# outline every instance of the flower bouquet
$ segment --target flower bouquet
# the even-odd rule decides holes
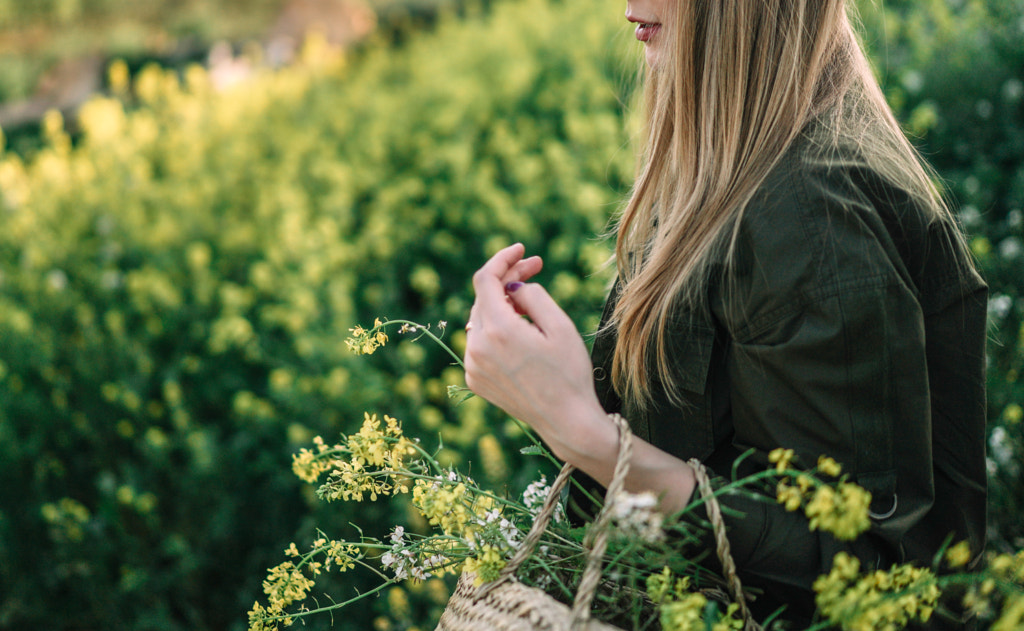
[[[771,467],[748,477],[712,483],[696,461],[701,497],[677,515],[663,515],[653,494],[631,494],[621,490],[631,442],[627,423],[616,416],[621,438],[619,464],[595,521],[575,528],[566,517],[564,488],[573,482],[567,465],[550,487],[544,477],[530,484],[518,499],[494,492],[458,470],[440,465],[437,452],[405,434],[398,419],[366,413],[359,430],[330,445],[319,437],[293,457],[293,472],[306,482],[319,483],[316,494],[323,502],[379,500],[406,502],[428,527],[424,532],[398,525],[379,538],[362,533],[355,539],[334,539],[323,533],[305,551],[292,544],[285,552],[289,559],[270,569],[263,585],[266,603],[257,602],[249,613],[249,631],[273,631],[306,616],[340,609],[398,584],[459,575],[458,584],[437,627],[441,631],[472,629],[607,629],[719,631],[773,627],[777,614],[755,622],[746,608],[746,596],[729,558],[728,541],[716,498],[726,493],[743,493],[805,512],[809,528],[829,531],[839,539],[854,539],[869,527],[869,493],[846,479],[839,464],[824,456],[812,468],[795,468],[793,451],[778,449],[770,454]],[[857,560],[840,552],[830,572],[815,583],[820,621],[814,628],[890,631],[930,618],[944,590],[959,591],[962,606],[975,615],[996,619],[993,631],[1019,629],[1024,622],[1024,553],[994,555],[985,570],[957,573],[971,554],[965,542],[946,548],[931,568],[904,566],[862,573]],[[359,568],[379,576],[379,585],[350,599],[325,606],[308,606],[317,577],[326,572],[345,572]],[[438,342],[460,366],[462,361],[440,337],[445,332],[406,321],[376,321],[370,329],[355,327],[347,343],[356,353],[369,354],[388,342],[387,327]],[[701,564],[713,537],[725,576],[714,575]],[[557,462],[526,427],[522,430],[534,442],[522,451]],[[471,396],[462,389],[451,387],[449,396]]]

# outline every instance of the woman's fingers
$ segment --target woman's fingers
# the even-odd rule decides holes
[[[506,294],[511,301],[516,312],[527,316],[542,333],[549,335],[559,332],[569,318],[551,297],[544,287],[538,284],[512,283],[506,286]]]
[[[502,280],[505,285],[516,282],[526,282],[540,272],[543,267],[543,262],[540,256],[534,256],[518,261],[505,275]]]
[[[522,258],[525,250],[523,244],[515,244],[501,250],[493,256],[473,275],[473,285],[476,296],[473,311],[477,321],[494,323],[499,326],[508,326],[513,318],[517,316],[506,300],[505,285],[507,284],[506,277],[518,275],[524,272],[528,273],[537,267],[537,263],[533,262],[518,266],[516,265],[524,262]]]

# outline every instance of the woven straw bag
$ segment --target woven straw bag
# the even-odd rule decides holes
[[[517,570],[538,544],[556,509],[562,491],[574,468],[566,463],[557,477],[530,531],[517,552],[494,581],[476,587],[474,574],[464,571],[434,631],[622,631],[616,627],[590,618],[590,609],[602,572],[602,559],[607,546],[611,506],[623,488],[632,450],[632,436],[627,422],[618,414],[609,415],[619,428],[620,442],[618,458],[611,483],[606,492],[605,502],[583,544],[587,551],[587,562],[572,608],[556,600],[542,590],[522,584],[515,577]],[[716,534],[717,552],[724,568],[733,597],[739,605],[748,631],[760,631],[750,615],[730,552],[720,511],[703,466],[695,459],[688,463],[695,468],[700,489]]]

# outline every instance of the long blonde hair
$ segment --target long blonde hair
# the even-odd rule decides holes
[[[714,265],[724,262],[727,270],[741,213],[767,175],[808,123],[817,116],[827,120],[831,136],[854,141],[866,163],[938,214],[947,212],[922,161],[903,134],[875,80],[852,25],[846,0],[669,0],[670,10],[660,35],[667,38],[654,68],[648,71],[646,95],[648,113],[646,146],[633,191],[617,223],[616,257],[620,282],[619,297],[608,326],[617,332],[611,377],[618,393],[643,408],[650,402],[652,379],[657,375],[672,397],[676,387],[666,348],[667,328],[676,309],[703,309]]]

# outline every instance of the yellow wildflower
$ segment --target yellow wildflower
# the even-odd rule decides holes
[[[378,348],[384,345],[388,341],[388,337],[383,330],[384,322],[383,324],[379,318],[374,320],[374,325],[371,329],[367,330],[358,325],[349,330],[352,334],[345,342],[348,349],[357,354],[371,354]]]
[[[1013,566],[1013,557],[1007,554],[999,554],[992,557],[989,562],[989,568],[995,575],[1004,575],[1009,573]]]
[[[988,593],[984,592],[990,579],[984,582],[980,591],[975,585],[969,588],[963,599],[963,605],[967,612],[979,617],[988,617],[991,613],[991,601]],[[994,582],[990,584],[994,588]]]
[[[1003,606],[1001,615],[997,621],[991,626],[991,631],[1017,631],[1024,626],[1024,594],[1018,592],[1009,596]]]
[[[837,478],[841,473],[841,467],[835,460],[830,457],[822,455],[818,460],[818,469],[822,474]]]
[[[894,566],[889,572],[875,571],[863,576],[859,576],[860,566],[858,560],[844,553],[835,556],[832,570],[815,581],[816,603],[820,612],[845,631],[898,631],[914,620],[927,621],[933,612],[940,593],[935,576],[929,570],[908,565]]]
[[[476,573],[474,584],[478,586],[486,582],[490,582],[497,579],[501,570],[506,566],[506,561],[502,556],[498,548],[485,543],[479,549],[478,556],[465,560],[464,571]]]
[[[962,541],[946,550],[945,556],[950,567],[960,567],[965,565],[971,560],[971,553],[968,541]]]
[[[796,477],[797,485],[802,493],[806,493],[810,490],[815,486],[814,481],[810,476],[804,473],[799,473]]]
[[[295,475],[304,481],[311,483],[315,482],[322,473],[329,471],[337,464],[334,458],[323,456],[328,450],[341,450],[341,445],[327,446],[321,436],[316,436],[313,441],[316,448],[316,453],[303,447],[298,454],[293,454],[292,470]]]
[[[769,461],[776,464],[776,471],[781,474],[789,468],[794,457],[794,450],[790,449],[776,448],[769,453]]]
[[[314,581],[305,576],[292,562],[285,562],[268,570],[268,577],[263,582],[263,590],[268,595],[269,611],[274,612],[283,612],[288,606],[305,598],[314,584]]]
[[[465,484],[452,481],[440,481],[430,482],[423,480],[416,480],[413,492],[412,503],[431,525],[439,526],[445,534],[466,535],[471,529],[474,515],[467,505],[467,490]]]
[[[777,487],[777,501],[785,506],[787,511],[794,511],[800,508],[803,496],[799,488],[790,486],[781,480]]]
[[[743,628],[743,622],[739,615],[737,603],[730,604],[724,614],[709,615],[707,598],[702,593],[689,591],[691,586],[689,577],[676,578],[667,566],[659,573],[648,576],[646,583],[647,596],[658,606],[660,626],[666,631],[704,631],[709,628],[713,631],[737,631]]]
[[[706,627],[704,619],[704,613],[707,603],[706,597],[698,592],[693,592],[677,600],[672,600],[661,605],[659,613],[660,622],[663,629],[671,631],[704,631]]]
[[[293,458],[293,469],[302,479],[314,480],[322,471],[331,470],[330,479],[317,490],[318,496],[327,501],[342,500],[362,501],[367,492],[373,501],[382,495],[409,492],[406,483],[398,478],[399,472],[404,469],[404,458],[415,453],[414,443],[403,436],[400,424],[397,420],[387,415],[383,416],[384,428],[376,414],[364,413],[364,418],[360,431],[345,438],[344,446],[335,446],[331,454],[323,454],[328,450],[320,438],[316,439],[320,454],[315,454],[305,449]],[[347,452],[351,458],[345,460],[338,455]]]
[[[347,545],[342,542],[336,541],[331,541],[328,545],[326,553],[327,555],[326,569],[330,570],[333,563],[339,572],[343,572],[354,567],[356,560],[360,557],[359,548],[354,545]]]
[[[810,520],[809,526],[812,531],[818,529],[833,533],[838,539],[852,540],[870,527],[869,511],[871,496],[869,492],[855,484],[843,482],[839,484],[838,491],[829,486],[819,486],[805,508],[805,514]]]

